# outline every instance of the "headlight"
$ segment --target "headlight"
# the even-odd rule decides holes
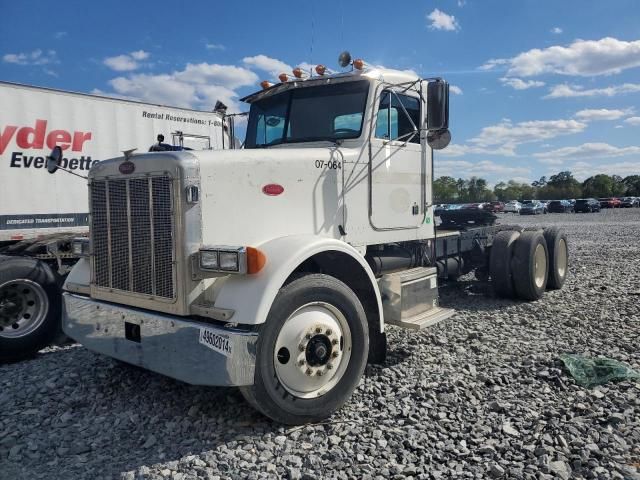
[[[200,253],[200,268],[207,270],[218,270],[218,251],[211,251],[202,250]]]
[[[77,238],[72,240],[71,245],[71,250],[73,255],[78,256],[85,257],[90,255],[90,242],[88,238]]]
[[[221,270],[237,272],[239,271],[238,252],[231,252],[219,251],[219,266]]]
[[[234,273],[245,274],[254,274],[259,272],[264,266],[266,262],[266,257],[263,252],[253,247],[205,246],[200,249],[197,256],[199,260],[193,262],[193,277],[197,278],[201,277],[206,278],[206,272]]]

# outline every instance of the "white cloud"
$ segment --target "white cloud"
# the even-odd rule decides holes
[[[560,159],[550,158],[546,159],[544,158],[539,160],[538,159],[539,163],[550,165],[562,165],[564,162],[564,160]]]
[[[291,66],[277,59],[272,58],[262,54],[255,56],[243,58],[243,63],[246,65],[268,73],[276,78],[281,73],[285,73],[289,74],[292,70]]]
[[[205,45],[207,50],[226,50],[226,47],[224,46],[225,45],[212,43],[208,43]]]
[[[497,124],[485,127],[481,131],[479,135],[471,139],[470,143],[482,147],[490,147],[501,146],[504,148],[513,150],[517,146],[521,144],[541,141],[551,139],[560,136],[574,134],[582,132],[586,127],[586,123],[580,122],[572,119],[568,120],[538,120],[513,123],[509,120],[505,120]]]
[[[635,126],[640,126],[640,117],[636,116],[628,118],[624,121],[624,122],[630,125]]]
[[[136,70],[141,67],[141,61],[146,59],[151,55],[144,50],[132,51],[128,54],[124,54],[112,57],[108,57],[103,60],[103,64],[115,71],[131,71]]]
[[[511,87],[517,90],[523,90],[537,87],[541,87],[545,85],[545,83],[541,81],[529,80],[526,81],[519,78],[512,78],[504,77],[499,79],[503,84]]]
[[[149,53],[143,50],[137,50],[139,51],[134,51],[130,53],[130,56],[135,60],[139,61],[147,59],[150,55]]]
[[[586,109],[578,111],[575,115],[576,118],[582,121],[586,122],[604,120],[616,120],[633,113],[633,109],[627,109],[623,110],[619,109],[606,109]]]
[[[577,159],[600,158],[608,158],[640,154],[640,146],[618,147],[605,143],[584,143],[584,144],[572,147],[565,147],[550,151],[533,154],[538,158],[562,158]],[[640,162],[636,162],[636,169],[640,172]]]
[[[59,32],[55,32],[53,36],[56,39],[60,39],[66,36],[67,36],[68,32],[64,31],[57,31]]]
[[[500,123],[482,128],[479,134],[464,144],[453,144],[441,152],[446,156],[461,156],[471,154],[483,154],[505,156],[516,156],[516,149],[520,144],[533,143],[558,137],[582,132],[588,124],[573,119],[565,120],[545,120],[527,121],[515,123],[508,119],[503,119]]]
[[[563,33],[563,32],[562,28],[555,26],[557,27],[555,27],[551,29],[551,33],[555,34],[559,34]]]
[[[489,70],[499,65],[508,65],[507,73],[509,76],[526,77],[552,73],[562,75],[585,76],[607,75],[619,73],[626,69],[640,66],[640,40],[628,42],[609,37],[598,40],[577,40],[567,46],[554,46],[543,49],[532,49],[509,59],[491,59],[480,68],[484,70]]]
[[[443,12],[436,8],[429,14],[425,17],[430,21],[429,28],[433,30],[455,31],[460,29],[460,26],[455,17],[455,16],[447,14]]]
[[[587,178],[597,174],[619,175],[623,177],[630,175],[637,175],[640,170],[640,163],[636,162],[599,163],[595,165],[587,162],[577,162],[567,167],[578,180],[583,181]]]
[[[98,93],[117,97],[188,108],[212,109],[216,100],[220,100],[229,107],[230,112],[241,111],[237,101],[238,95],[235,90],[243,86],[256,85],[259,77],[253,72],[245,68],[231,65],[202,64],[189,64],[182,70],[157,75],[147,74],[134,74],[127,77],[122,76],[110,80],[109,84],[114,92],[106,92],[98,91]]]
[[[461,8],[465,6],[466,4],[466,0],[457,0],[457,6]]]
[[[556,98],[568,98],[583,97],[604,96],[611,97],[623,94],[640,92],[640,84],[626,83],[625,84],[612,86],[603,88],[585,89],[581,86],[564,84],[554,86],[550,89],[550,93],[544,97],[545,99]]]
[[[2,58],[5,63],[10,63],[24,66],[57,64],[59,63],[56,52],[55,50],[47,50],[46,52],[40,49],[36,49],[31,52],[5,54]]]
[[[449,89],[451,93],[455,94],[456,95],[461,95],[463,94],[463,90],[459,87],[455,85],[450,85]]]
[[[464,160],[438,160],[435,165],[435,177],[444,176],[442,175],[457,177],[461,176],[463,171],[465,177],[472,176],[493,177],[498,176],[529,175],[532,171],[527,167],[520,167],[507,165],[487,160],[476,162],[472,162]],[[446,152],[446,148],[442,153]]]

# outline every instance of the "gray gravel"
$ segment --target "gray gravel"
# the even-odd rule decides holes
[[[151,373],[125,366],[76,346],[44,350],[35,360],[0,366],[0,479],[69,478],[105,479],[326,478],[640,478],[640,384],[621,382],[590,390],[577,387],[555,360],[563,352],[603,355],[640,367],[640,208],[590,214],[503,218],[508,223],[563,225],[568,231],[572,258],[571,275],[562,291],[548,292],[541,302],[523,303],[494,299],[486,286],[466,278],[442,289],[442,302],[459,310],[455,317],[419,334],[389,327],[390,354],[386,366],[370,366],[351,402],[325,424],[290,428],[275,425],[250,409],[236,390],[192,387]]]

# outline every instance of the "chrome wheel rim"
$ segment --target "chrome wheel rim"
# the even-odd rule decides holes
[[[568,251],[565,239],[561,239],[558,243],[557,254],[557,270],[560,277],[564,278],[567,270],[568,262]]]
[[[547,272],[547,264],[545,251],[543,245],[539,244],[536,247],[534,254],[534,277],[535,283],[538,288],[542,287],[546,278]]]
[[[313,302],[305,305],[296,310],[284,323],[277,337],[273,354],[273,358],[276,375],[282,386],[291,394],[300,398],[317,398],[329,392],[341,380],[348,366],[352,349],[352,338],[346,318],[338,308],[326,302]]]
[[[17,279],[0,285],[0,337],[9,338],[17,338],[27,336],[40,327],[45,320],[49,307],[48,297],[42,286],[28,279]]]

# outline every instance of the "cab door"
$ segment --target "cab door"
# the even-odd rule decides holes
[[[379,100],[375,129],[371,134],[370,147],[370,222],[374,229],[381,230],[410,229],[419,227],[424,219],[424,196],[425,170],[422,152],[420,134],[422,111],[422,102],[418,93],[414,91],[399,93],[389,89],[382,91]]]

